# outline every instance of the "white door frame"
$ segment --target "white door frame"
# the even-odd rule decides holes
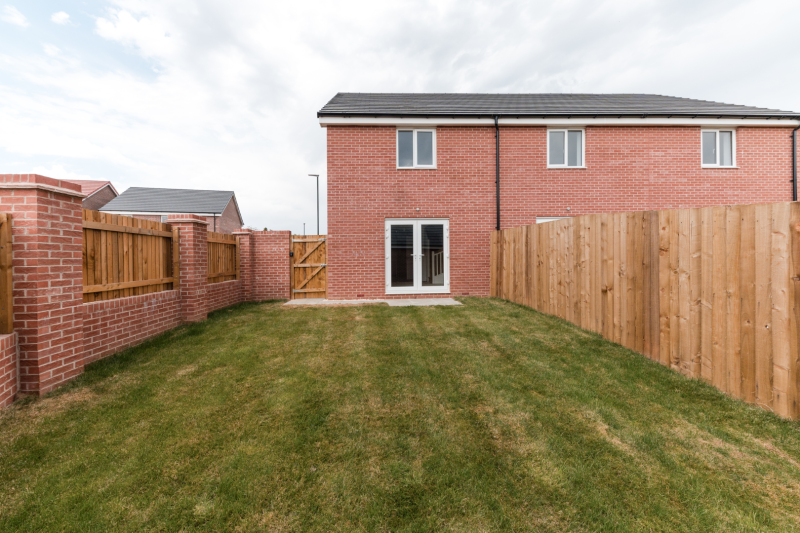
[[[385,274],[386,278],[385,285],[386,294],[450,294],[449,239],[449,219],[443,218],[386,218],[385,223]],[[425,224],[442,224],[444,239],[443,245],[444,251],[444,286],[421,287],[422,272],[421,227]],[[391,287],[391,225],[413,225],[413,246],[412,255],[414,259],[413,273],[414,281],[414,287]]]

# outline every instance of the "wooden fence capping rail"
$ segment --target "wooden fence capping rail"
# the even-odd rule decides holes
[[[514,301],[562,318],[638,352],[689,377],[705,380],[720,390],[788,418],[800,419],[800,202],[728,206],[580,216],[531,226],[492,232],[490,295]]]
[[[233,235],[216,232],[208,232],[207,241],[207,255],[208,259],[207,264],[207,282],[211,284],[235,280],[239,280],[239,263],[240,243],[239,238]]]
[[[87,210],[83,210],[83,302],[94,302],[176,289],[178,285],[179,269],[175,269],[178,246],[178,231],[165,223]]]
[[[0,334],[9,334],[13,332],[13,293],[12,262],[12,219],[11,214],[5,213],[0,213]]]

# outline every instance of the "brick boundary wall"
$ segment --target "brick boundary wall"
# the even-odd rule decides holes
[[[175,290],[83,304],[82,291],[82,195],[78,185],[34,174],[0,176],[0,212],[10,213],[12,220],[14,334],[0,336],[0,407],[5,407],[21,394],[42,395],[82,373],[84,365],[140,343],[184,323],[204,320],[209,312],[242,302],[289,297],[289,256],[291,232],[254,232],[246,230],[234,232],[241,238],[240,280],[207,284],[207,220],[195,215],[171,215],[167,222],[180,231],[180,288]]]
[[[246,301],[243,296],[242,285],[242,280],[235,280],[209,284],[207,290],[207,312],[209,313],[241,302]]]
[[[252,299],[259,301],[274,299],[290,299],[290,263],[289,252],[291,245],[291,231],[254,231],[252,235],[252,269],[254,274],[251,280],[252,290]],[[264,271],[275,274],[267,276],[263,275]]]
[[[16,333],[0,335],[0,408],[6,407],[12,403],[17,393],[18,380],[17,375],[17,350]]]
[[[178,291],[164,291],[162,292],[83,304],[84,365],[142,342],[180,325],[180,300]]]

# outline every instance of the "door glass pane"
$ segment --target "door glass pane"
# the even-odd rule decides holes
[[[398,167],[413,167],[413,131],[398,131],[398,144],[397,148],[398,152]]]
[[[568,131],[568,166],[582,166],[582,131]]]
[[[549,131],[549,150],[548,161],[550,165],[563,165],[565,161],[564,154],[565,142],[564,131]]]
[[[732,166],[732,132],[728,131],[719,131],[720,157],[720,166]]]
[[[417,151],[418,165],[433,165],[433,132],[417,131]]]
[[[704,131],[702,134],[702,164],[707,165],[713,165],[717,164],[716,153],[716,132],[712,131]]]
[[[392,225],[390,233],[391,245],[391,287],[413,287],[413,225]]]
[[[421,224],[421,260],[422,264],[421,273],[421,285],[424,287],[437,286],[444,286],[445,271],[444,242],[444,229],[442,224]]]

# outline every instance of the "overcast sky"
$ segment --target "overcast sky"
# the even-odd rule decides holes
[[[130,186],[234,189],[247,225],[300,232],[304,221],[310,234],[315,230],[314,172],[322,175],[322,233],[325,229],[325,130],[319,127],[315,113],[337,92],[645,92],[800,111],[800,65],[797,42],[800,1],[755,0],[472,1],[362,1],[282,2],[258,0],[0,0],[0,173],[35,172],[53,177],[112,180],[120,192]]]

